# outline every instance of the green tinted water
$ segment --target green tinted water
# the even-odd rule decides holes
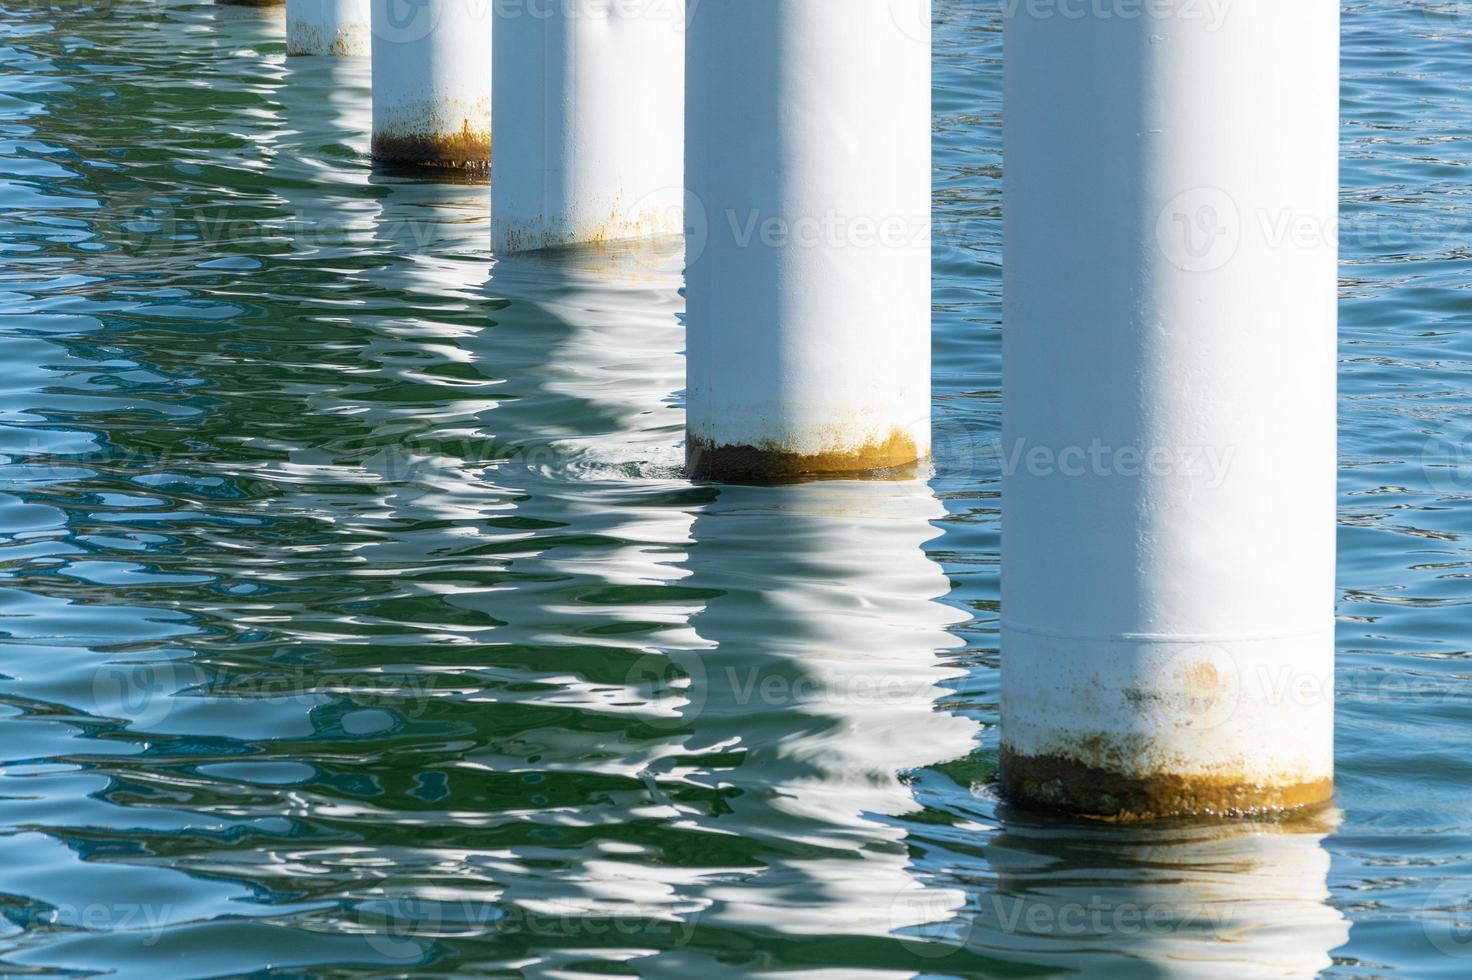
[[[1378,1],[1345,6],[1339,814],[1313,825],[1123,829],[1050,821],[995,802],[1000,266],[1000,4],[938,0],[936,51],[936,470],[915,481],[714,489],[681,480],[683,308],[679,244],[491,261],[485,187],[373,173],[367,164],[368,76],[365,62],[286,58],[279,18],[185,0],[148,4],[0,0],[0,826],[0,962],[2,971],[141,976],[402,974],[911,976],[1214,975],[1463,976],[1472,964],[1472,772],[1462,747],[1472,723],[1472,556],[1468,134],[1472,30],[1464,5]]]

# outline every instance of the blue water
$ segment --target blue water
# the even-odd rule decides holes
[[[1338,811],[1305,823],[1116,828],[1053,820],[1000,806],[988,786],[996,767],[1000,361],[1000,3],[936,0],[936,464],[926,480],[755,488],[696,487],[681,479],[683,306],[678,245],[490,261],[485,187],[375,174],[367,164],[368,76],[365,62],[285,58],[280,15],[190,2],[0,0],[0,834],[0,972],[164,978],[224,975],[789,976],[1464,976],[1472,971],[1472,546],[1472,170],[1472,9],[1463,3],[1378,0],[1344,5]]]

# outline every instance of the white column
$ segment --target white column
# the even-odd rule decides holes
[[[1004,789],[1014,798],[1076,811],[1115,816],[1252,812],[1319,803],[1331,795],[1335,573],[1338,5],[1328,0],[1237,0],[1228,4],[1136,5],[1137,17],[1067,16],[1022,4],[1006,23],[1005,124],[1004,497],[1002,719]]]
[[[684,78],[685,0],[564,0],[544,5],[504,1],[496,5],[494,111],[500,137],[492,186],[492,250],[499,253],[681,233],[683,229]]]
[[[736,480],[851,473],[907,465],[930,454],[930,54],[928,17],[915,17],[913,5],[881,0],[703,0],[692,6],[687,44],[688,468],[695,477]]]
[[[373,122],[372,154],[375,160],[402,165],[437,166],[482,170],[489,167],[491,131],[492,0],[372,0],[372,76]]]
[[[370,53],[370,0],[287,0],[287,55],[319,55],[364,56]]]

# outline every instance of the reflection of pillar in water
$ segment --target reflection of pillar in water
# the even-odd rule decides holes
[[[497,619],[481,648],[489,677],[511,681],[495,692],[496,709],[522,711],[527,720],[515,735],[469,753],[465,763],[554,782],[585,779],[621,787],[571,819],[620,819],[630,808],[642,821],[680,818],[657,784],[685,755],[680,731],[649,726],[638,697],[621,678],[641,664],[702,645],[688,624],[699,593],[684,587],[693,506],[700,494],[679,477],[680,414],[670,398],[681,382],[679,299],[681,253],[678,242],[656,248],[569,249],[499,258],[475,308],[487,322],[458,340],[467,361],[492,382],[472,390],[492,401],[475,422],[489,464],[473,479],[479,493],[492,483],[505,494],[493,505],[485,498],[475,534],[487,542],[481,567],[503,584],[493,591],[459,590],[445,601]],[[648,943],[680,945],[713,901],[703,894],[704,869],[643,862],[631,849],[616,857],[612,846],[559,851],[565,866],[553,868],[542,845],[512,844],[510,861],[536,862],[509,879],[501,902],[517,921],[560,923],[529,938],[544,972],[568,955],[558,937],[581,927],[616,939],[609,922],[642,929],[630,959],[644,969]],[[553,810],[538,815],[551,828],[573,813]]]
[[[362,56],[370,53],[370,0],[287,0],[287,55],[323,55]]]
[[[673,656],[663,685],[671,710],[666,724],[686,730],[686,752],[727,761],[686,776],[722,799],[744,834],[771,851],[766,870],[752,876],[725,914],[754,924],[780,922],[784,931],[818,933],[842,927],[879,936],[924,918],[893,920],[893,896],[913,887],[904,824],[891,819],[920,809],[905,776],[907,771],[964,757],[970,752],[977,725],[938,706],[946,682],[961,672],[944,666],[938,655],[963,643],[947,629],[966,617],[938,600],[949,592],[949,579],[922,549],[945,512],[922,480],[890,482],[843,481],[768,487],[725,487],[694,521],[686,585],[715,595],[691,622],[707,649]]]
[[[215,0],[216,5],[224,8],[218,15],[233,18],[263,16],[273,20],[283,18],[285,13],[285,0]]]
[[[484,338],[491,344],[524,352],[537,385],[517,393],[522,397],[502,405],[491,422],[512,441],[520,458],[535,469],[575,472],[588,479],[596,476],[677,478],[684,421],[673,396],[683,380],[682,331],[679,323],[682,252],[679,240],[628,244],[613,247],[573,248],[498,257],[487,290],[510,305],[492,315],[497,324]]]
[[[1306,824],[1199,824],[1147,830],[1112,826],[1020,824],[1004,821],[1004,831],[985,847],[986,873],[995,874],[995,887],[976,891],[948,931],[972,952],[1003,960],[1082,971],[1084,975],[1202,978],[1260,976],[1312,978],[1331,965],[1331,952],[1348,940],[1349,924],[1329,900],[1327,881],[1331,858],[1321,844],[1338,819],[1331,813]]]
[[[311,256],[315,261],[356,262],[376,205],[366,189],[370,175],[364,167],[342,165],[363,153],[369,117],[368,67],[366,59],[334,58],[289,58],[282,64],[280,81],[270,95],[280,110],[280,123],[271,131],[268,179],[270,188],[284,203],[265,233],[281,242],[297,257]],[[314,265],[301,266],[303,281],[316,280],[326,286],[333,278],[341,279],[341,266],[330,273]]]

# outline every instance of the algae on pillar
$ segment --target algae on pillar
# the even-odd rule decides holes
[[[931,82],[929,17],[899,16],[892,0],[703,0],[691,6],[687,43],[688,469],[694,477],[737,480],[843,475],[906,466],[930,455],[930,311]]]
[[[370,54],[370,0],[287,0],[287,55],[302,55],[364,56]]]
[[[490,0],[372,0],[372,88],[373,110],[372,156],[377,161],[396,165],[442,167],[481,171],[489,169],[491,142],[492,7]]]
[[[1144,5],[1135,17],[1042,16],[1022,4],[1005,24],[1004,492],[1001,709],[1002,787],[1015,800],[1113,818],[1264,812],[1320,804],[1332,795],[1336,486],[1336,259],[1339,7],[1328,1],[1239,0],[1231,5]]]

